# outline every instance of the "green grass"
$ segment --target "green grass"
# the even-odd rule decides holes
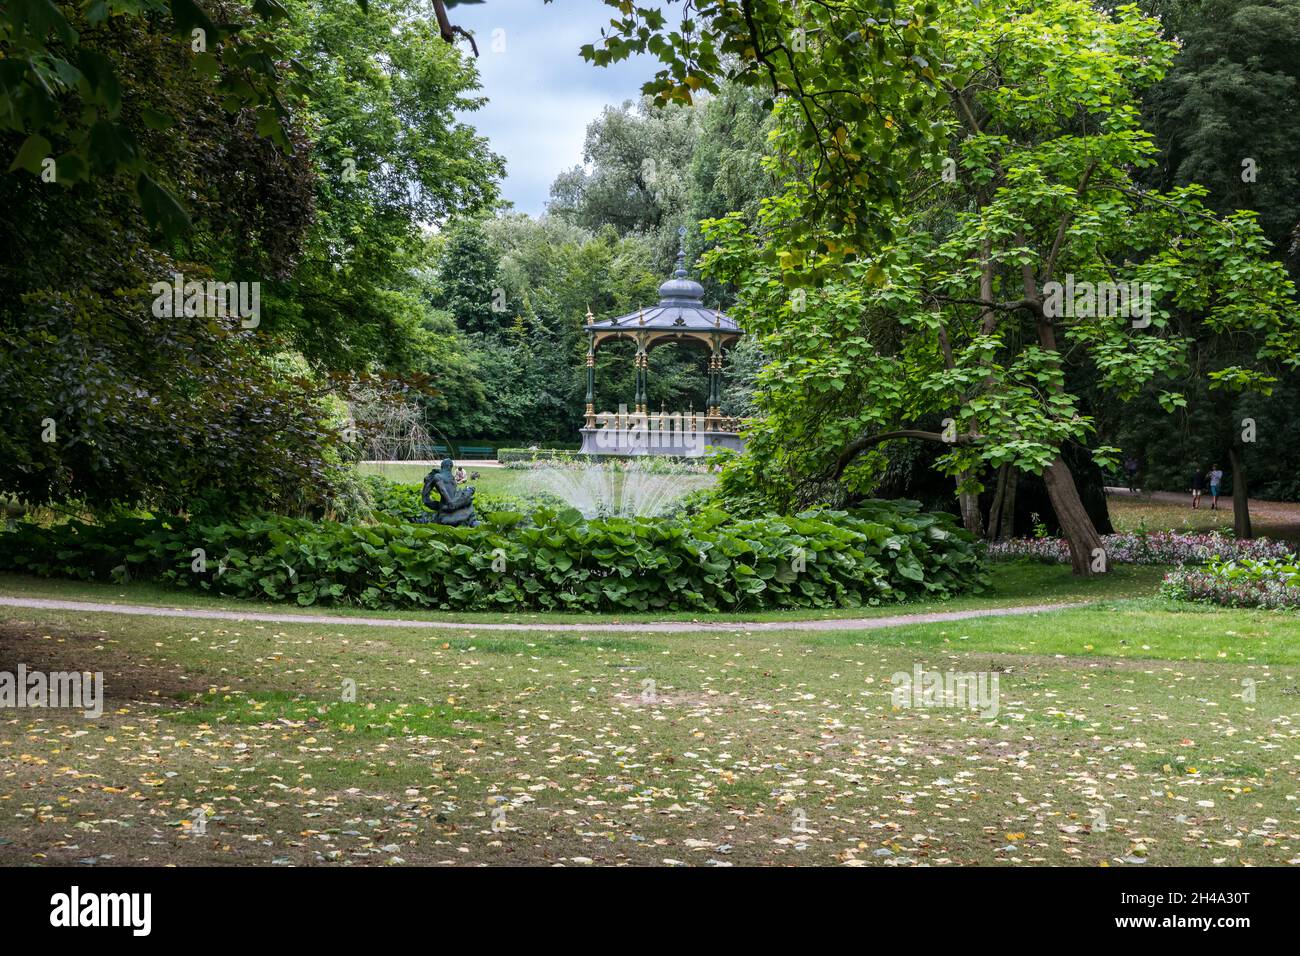
[[[1110,601],[1084,608],[1060,610],[1047,617],[982,618],[898,627],[868,638],[874,643],[894,643],[911,647],[959,650],[976,647],[989,652],[1029,655],[1056,654],[1084,657],[1096,656],[1122,660],[1221,661],[1257,664],[1300,664],[1300,615],[1290,611],[1238,610],[1192,605],[1153,597],[1138,600]],[[864,633],[820,632],[807,639],[821,645],[863,643]]]
[[[639,621],[673,616],[460,615],[441,612],[368,612],[235,601],[143,583],[114,585],[0,576],[0,594],[182,607],[461,621],[455,630],[143,617],[71,611],[0,608],[0,667],[103,672],[107,698],[101,719],[58,710],[0,712],[0,863],[335,865],[615,864],[856,865],[1284,865],[1300,860],[1300,614],[1176,604],[1155,596],[1163,568],[1119,566],[1103,577],[1078,581],[1062,566],[1012,562],[993,565],[989,593],[901,606],[759,615],[769,621],[1087,602],[1087,607],[1021,616],[906,625],[869,631],[485,632],[482,622]],[[998,710],[990,720],[966,709],[895,707],[892,678],[917,667],[998,677]],[[200,806],[208,820],[204,836],[191,825]]]
[[[171,719],[190,724],[261,726],[276,724],[304,727],[326,725],[345,733],[366,736],[420,736],[443,737],[466,733],[469,724],[480,724],[488,719],[484,714],[447,706],[433,707],[386,703],[368,703],[314,700],[280,692],[268,692],[243,695],[214,692],[190,698],[196,706],[170,715]]]
[[[1189,494],[1185,501],[1171,502],[1141,496],[1118,495],[1107,497],[1108,510],[1116,532],[1168,530],[1185,533],[1201,533],[1217,531],[1231,536],[1234,527],[1233,504],[1230,497],[1221,497],[1218,510],[1210,510],[1210,499],[1203,496],[1200,508],[1192,509]],[[1261,515],[1257,505],[1252,516],[1252,529],[1256,535],[1282,540],[1300,540],[1300,510],[1293,521]],[[1289,511],[1292,505],[1273,505],[1270,515]]]
[[[529,480],[530,476],[526,470],[501,467],[486,467],[476,468],[472,464],[464,466],[467,474],[477,472],[479,476],[471,482],[477,493],[496,495],[519,495],[535,489],[535,484]],[[359,470],[364,474],[379,474],[396,483],[420,485],[433,466],[391,462],[360,465]]]
[[[1191,509],[1190,504],[1182,505],[1140,497],[1124,497],[1112,496],[1107,499],[1108,508],[1113,525],[1117,532],[1136,531],[1144,527],[1148,530],[1165,530],[1194,533],[1212,531],[1232,532],[1233,516],[1230,499],[1225,502],[1228,507],[1212,511],[1206,498],[1203,508]]]
[[[523,496],[533,493],[547,491],[533,470],[500,467],[484,467],[478,471],[479,477],[469,481],[479,495],[506,495]],[[399,463],[361,465],[362,472],[380,474],[394,482],[421,485],[431,466],[413,465]],[[678,475],[677,481],[681,495],[712,484],[716,481],[716,476],[705,474]],[[617,488],[621,488],[622,477],[616,474],[614,478]],[[465,465],[467,473],[472,474],[476,471],[472,465]]]
[[[89,857],[115,863],[551,864],[564,863],[902,864],[1281,865],[1300,856],[1294,795],[1300,782],[1299,622],[1295,616],[1196,607],[1182,610],[1145,598],[1111,600],[1087,609],[860,632],[730,632],[492,635],[369,627],[147,618],[73,612],[5,610],[0,642],[10,661],[102,671],[108,696],[103,717],[91,722],[67,711],[22,711],[0,719],[0,863],[70,863]],[[956,708],[895,708],[890,676],[917,666],[997,674],[999,711],[992,720]],[[207,835],[193,834],[190,822],[201,805],[208,815]],[[344,681],[356,681],[357,703],[342,701]]]

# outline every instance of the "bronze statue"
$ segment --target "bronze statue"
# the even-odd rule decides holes
[[[429,472],[424,481],[421,498],[424,505],[436,514],[421,519],[424,524],[430,522],[446,525],[475,527],[477,523],[473,508],[474,487],[458,488],[452,470],[454,463],[451,458],[442,460],[440,467]],[[431,498],[431,490],[437,490],[438,500]]]

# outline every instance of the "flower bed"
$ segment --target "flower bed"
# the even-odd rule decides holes
[[[1215,533],[1194,534],[1170,532],[1130,532],[1101,536],[1108,563],[1141,564],[1201,564],[1217,559],[1229,560],[1242,559],[1255,560],[1290,557],[1293,545],[1264,538],[1240,539]],[[1067,540],[1053,538],[1029,538],[989,544],[988,557],[993,560],[1031,559],[1054,563],[1070,563],[1070,550]]]
[[[1166,575],[1161,586],[1161,594],[1179,600],[1211,603],[1235,607],[1258,607],[1276,609],[1300,609],[1300,565],[1292,555],[1289,559],[1272,558],[1257,560],[1245,559],[1226,561],[1214,561],[1202,568],[1180,567]]]
[[[566,469],[580,471],[597,466],[612,472],[670,475],[698,475],[709,474],[716,470],[715,464],[706,459],[651,455],[621,457],[559,452],[552,450],[539,450],[500,461],[506,468],[514,470]]]

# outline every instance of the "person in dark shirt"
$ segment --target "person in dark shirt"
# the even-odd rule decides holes
[[[1132,493],[1137,493],[1137,476],[1139,468],[1139,464],[1135,456],[1130,455],[1124,460],[1123,465],[1127,480],[1128,490]]]
[[[1191,480],[1192,505],[1193,509],[1199,508],[1199,502],[1204,489],[1204,476],[1199,466],[1194,468]]]

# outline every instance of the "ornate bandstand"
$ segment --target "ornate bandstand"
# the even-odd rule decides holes
[[[721,402],[725,350],[735,345],[744,333],[731,317],[703,306],[704,288],[687,274],[684,250],[679,249],[677,266],[672,278],[660,285],[658,304],[617,318],[597,321],[588,310],[586,329],[588,337],[585,422],[582,432],[582,453],[601,455],[653,454],[692,457],[703,455],[708,447],[741,450],[745,444],[739,433],[742,419],[722,415]],[[709,388],[705,411],[652,412],[648,406],[649,351],[657,346],[669,343],[693,344],[709,350]],[[631,410],[622,404],[617,412],[595,411],[594,400],[596,353],[602,343],[623,338],[634,341],[635,395]]]

